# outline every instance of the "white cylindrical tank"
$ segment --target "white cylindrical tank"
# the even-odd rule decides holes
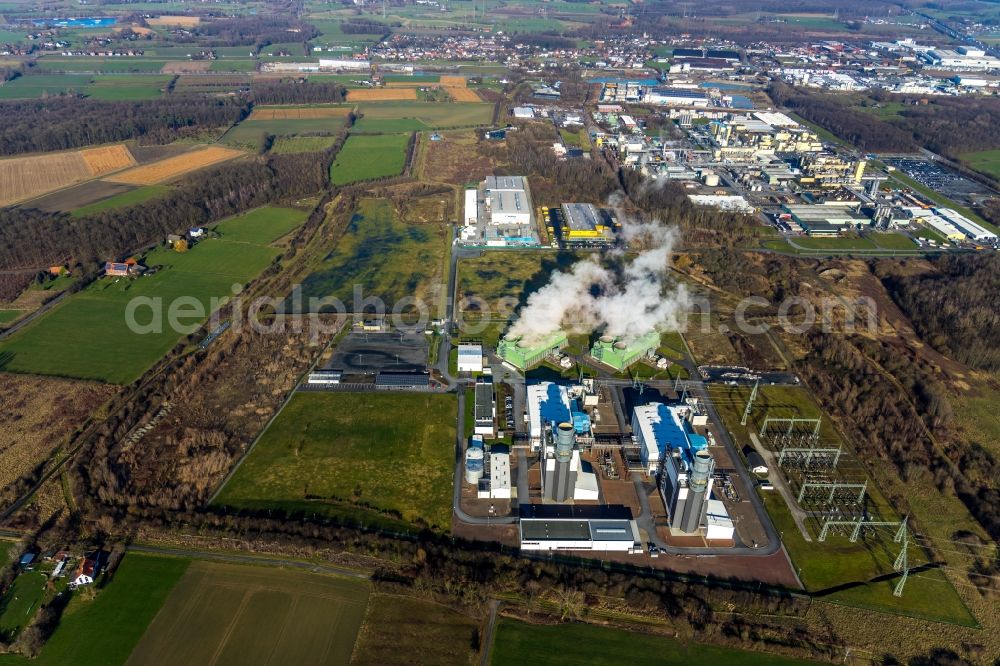
[[[703,173],[704,184],[709,187],[718,187],[720,180],[718,174],[711,171],[707,171]]]
[[[466,482],[475,486],[484,475],[484,452],[482,448],[468,448],[466,452],[466,459],[465,463],[466,471]]]

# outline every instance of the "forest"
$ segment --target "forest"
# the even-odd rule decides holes
[[[181,43],[187,43],[204,41],[214,46],[251,46],[257,49],[276,43],[299,42],[303,43],[315,37],[319,34],[315,27],[308,23],[290,17],[268,12],[266,15],[219,18],[202,22],[190,30],[190,34],[171,34],[171,40]]]
[[[1000,312],[996,307],[997,296],[1000,292],[1000,255],[991,253],[971,255],[944,254],[933,260],[934,272],[903,275],[889,275],[882,280],[895,301],[910,319],[920,336],[938,351],[971,367],[991,371],[1000,370]]]
[[[28,152],[54,151],[139,138],[148,143],[166,143],[200,130],[231,125],[249,114],[249,102],[238,98],[222,98],[202,96],[171,96],[160,99],[144,101],[102,101],[72,97],[60,97],[38,100],[0,102],[0,115],[4,120],[0,129],[0,155],[11,155]]]
[[[282,81],[263,79],[254,82],[251,89],[255,104],[303,104],[326,103],[340,103],[344,101],[347,90],[341,85],[337,83]]]

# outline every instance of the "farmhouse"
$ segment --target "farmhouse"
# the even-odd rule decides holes
[[[80,586],[92,584],[99,575],[107,560],[107,554],[103,551],[96,551],[85,556],[80,562],[75,572],[74,578],[69,585],[70,589]]]

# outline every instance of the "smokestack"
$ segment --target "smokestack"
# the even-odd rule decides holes
[[[681,530],[686,533],[692,533],[698,530],[706,506],[708,482],[714,469],[714,460],[707,450],[702,449],[695,453],[693,464],[688,476],[688,490],[681,517]]]
[[[571,467],[576,440],[575,430],[571,423],[564,422],[559,424],[555,429],[555,457],[548,459],[544,469],[543,485],[545,498],[558,502],[563,502],[573,498],[575,486],[575,473]]]
[[[558,425],[556,436],[556,454],[557,460],[567,462],[571,459],[576,437],[575,436],[575,431],[572,424],[564,422]]]

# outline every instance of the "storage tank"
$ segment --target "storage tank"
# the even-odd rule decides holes
[[[704,184],[709,187],[715,187],[719,186],[720,180],[719,176],[714,172],[710,171],[706,171],[703,175]]]
[[[466,470],[466,482],[473,485],[477,484],[484,474],[484,452],[482,448],[476,448],[470,447],[466,452],[465,466]]]

